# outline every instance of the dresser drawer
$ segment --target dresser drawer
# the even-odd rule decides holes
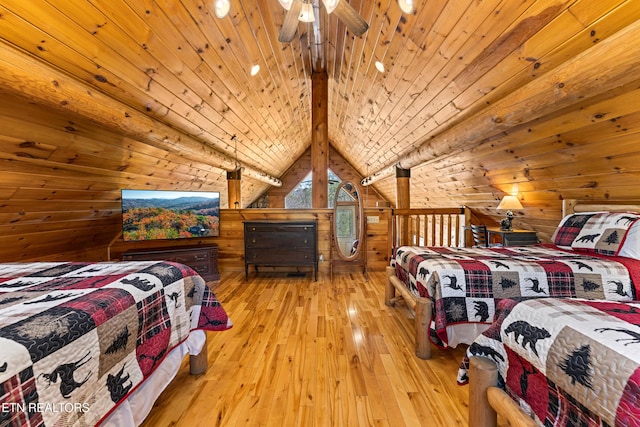
[[[247,223],[245,229],[246,233],[256,232],[261,233],[280,233],[284,232],[299,233],[304,233],[315,234],[315,226],[312,224],[288,223]]]
[[[211,263],[207,262],[207,263],[193,263],[189,264],[185,263],[182,264],[188,265],[200,275],[204,278],[208,277],[209,276],[213,273],[212,271],[212,267]]]
[[[248,265],[254,265],[257,271],[259,265],[272,266],[313,266],[316,280],[318,267],[317,240],[317,221],[246,221],[244,225],[245,263],[245,274],[248,279]]]
[[[315,235],[308,232],[302,234],[293,232],[288,230],[280,232],[268,232],[264,233],[256,232],[250,232],[245,235],[245,244],[247,248],[311,248],[315,247]]]
[[[309,264],[315,262],[315,252],[313,248],[305,248],[288,251],[280,251],[275,248],[269,251],[265,251],[259,248],[248,248],[245,255],[247,263],[252,264],[277,265],[288,265]]]
[[[167,261],[179,263],[189,266],[207,281],[215,280],[219,280],[219,274],[217,266],[217,256],[218,250],[217,246],[198,246],[194,247],[178,247],[170,249],[152,249],[141,251],[130,251],[123,254],[121,258],[125,261],[145,260],[152,261]]]
[[[518,233],[505,233],[503,237],[503,242],[504,246],[520,246],[533,245],[538,243],[537,232],[528,232],[526,233],[520,232]]]
[[[200,263],[210,263],[211,256],[208,251],[195,251],[191,252],[185,252],[174,254],[173,255],[171,260],[175,262],[182,263],[188,265]]]

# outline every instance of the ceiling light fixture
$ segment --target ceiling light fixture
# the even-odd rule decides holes
[[[415,10],[414,0],[398,0],[398,3],[401,10],[406,14],[410,14],[414,12]]]
[[[257,75],[260,70],[260,65],[258,64],[254,64],[256,65],[253,65],[250,72],[251,74],[251,76],[253,76]]]
[[[278,40],[283,43],[288,43],[292,41],[298,28],[299,21],[307,23],[316,21],[316,13],[319,13],[319,0],[279,0],[279,2],[287,11],[279,33]],[[349,31],[358,37],[362,36],[369,28],[367,21],[346,1],[342,0],[322,0],[327,13],[334,13],[340,21],[344,23]]]
[[[221,19],[225,17],[226,17],[230,10],[230,0],[215,0],[214,7],[214,11],[216,16]]]
[[[379,72],[384,73],[385,69],[383,62],[377,61],[375,62],[375,66]]]
[[[324,5],[328,14],[332,13],[334,11],[338,4],[340,0],[323,0]]]
[[[283,8],[287,10],[287,11],[290,10],[293,0],[279,0],[279,2]]]
[[[302,6],[301,11],[299,17],[299,21],[304,22],[310,23],[315,21],[315,18],[313,9],[313,5],[310,3],[304,3]]]

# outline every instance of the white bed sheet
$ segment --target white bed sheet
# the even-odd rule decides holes
[[[468,323],[460,323],[462,324],[457,324],[446,326],[446,330],[448,339],[448,345],[453,348],[457,347],[460,344],[465,344],[469,345],[481,334],[491,326],[490,324]]]
[[[196,355],[200,353],[206,341],[206,333],[200,329],[191,332],[188,338],[181,344],[172,350],[147,380],[143,383],[101,423],[99,427],[137,427],[144,421],[149,414],[156,400],[174,378],[178,372],[184,358],[187,354]]]

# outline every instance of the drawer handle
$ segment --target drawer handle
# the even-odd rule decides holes
[[[256,243],[256,239],[254,239],[256,238],[252,239],[252,243]]]
[[[252,231],[255,231],[256,229],[256,227],[252,227]]]
[[[207,255],[194,255],[194,257],[196,261],[201,261],[209,259]]]
[[[306,238],[304,241],[305,244],[309,242],[308,241]]]

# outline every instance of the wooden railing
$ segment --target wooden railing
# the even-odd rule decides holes
[[[461,247],[465,246],[465,228],[470,217],[468,208],[459,207],[457,208],[434,208],[412,209],[393,209],[392,214],[391,241],[394,248],[403,245],[428,246],[438,246]]]

